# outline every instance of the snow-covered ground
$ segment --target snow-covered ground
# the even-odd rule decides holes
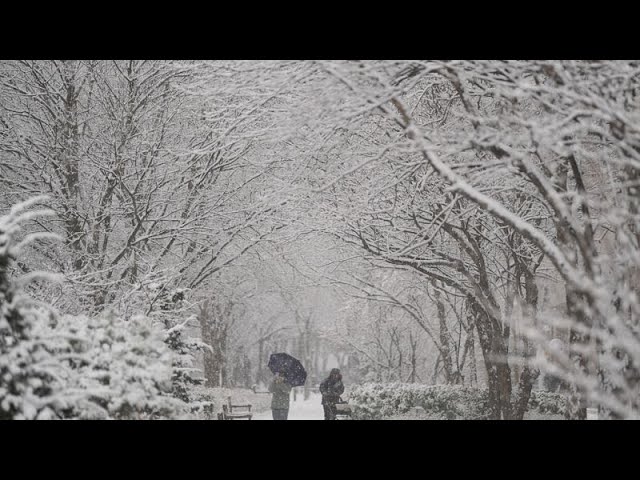
[[[323,408],[321,404],[321,395],[317,394],[311,394],[307,401],[304,400],[302,395],[298,395],[297,400],[291,400],[288,418],[290,420],[323,420],[324,418]],[[270,410],[254,414],[253,420],[272,420],[272,412]]]

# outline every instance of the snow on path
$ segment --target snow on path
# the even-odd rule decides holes
[[[324,412],[321,403],[321,395],[312,393],[306,401],[303,399],[303,395],[299,394],[296,401],[291,398],[288,420],[324,420]],[[253,420],[273,420],[271,410],[263,412],[253,415]]]

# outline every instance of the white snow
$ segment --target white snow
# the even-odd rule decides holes
[[[288,420],[324,420],[324,413],[321,401],[321,395],[312,393],[307,400],[304,400],[303,396],[299,395],[296,401],[291,400]],[[253,420],[273,420],[271,409],[254,415]]]
[[[598,420],[598,409],[596,408],[587,408],[587,420]]]

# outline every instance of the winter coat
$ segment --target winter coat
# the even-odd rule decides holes
[[[271,409],[289,409],[290,399],[290,393],[292,388],[289,384],[284,381],[277,381],[273,380],[269,387],[269,391],[273,394],[272,397]]]
[[[320,392],[322,395],[322,404],[336,404],[339,400],[340,395],[344,394],[344,386],[340,376],[336,379],[334,375],[329,374],[331,375],[320,384]]]

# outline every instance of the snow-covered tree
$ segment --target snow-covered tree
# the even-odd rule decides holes
[[[63,315],[55,327],[47,329],[50,338],[59,338],[61,343],[57,349],[58,357],[64,361],[67,367],[65,378],[65,392],[69,406],[64,411],[66,418],[95,419],[149,419],[177,418],[187,413],[186,404],[172,393],[173,353],[164,340],[164,332],[148,318],[143,316],[133,316],[128,321],[118,317],[110,311],[92,317]]]
[[[58,351],[74,356],[61,338],[77,316],[93,326],[88,335],[131,323],[132,335],[142,336],[140,322],[162,327],[170,356],[149,339],[148,354],[173,371],[173,394],[187,402],[201,349],[207,383],[218,386],[250,356],[261,381],[269,351],[288,348],[317,373],[321,357],[330,350],[343,359],[356,351],[381,378],[418,381],[432,371],[432,381],[486,385],[490,418],[524,418],[539,371],[568,385],[567,418],[584,418],[589,402],[614,418],[637,418],[640,407],[639,190],[640,152],[639,113],[640,63],[636,61],[173,61],[126,61],[0,61],[0,204],[7,207],[26,195],[48,192],[54,216],[25,223],[26,235],[41,230],[61,234],[62,244],[24,244],[30,251],[11,267],[28,275],[39,269],[64,273],[67,280],[55,288],[36,283],[33,292],[66,314],[68,326],[43,334],[59,340]],[[89,365],[68,357],[61,368],[75,372]],[[107,417],[134,414],[110,408],[108,399],[99,406]],[[17,287],[5,282],[5,305],[13,305]],[[161,375],[154,380],[158,397],[166,396]],[[16,326],[29,316],[4,312]],[[339,314],[324,294],[348,307]],[[68,372],[47,384],[74,377]]]
[[[497,374],[491,393],[499,403],[508,394],[506,368],[510,354],[501,337],[508,331],[510,302],[495,302],[495,286],[511,282],[519,294],[530,329],[525,342],[533,340],[546,349],[551,338],[544,338],[539,320],[554,323],[569,332],[570,358],[553,353],[556,374],[561,372],[575,391],[567,413],[570,418],[585,418],[585,401],[592,401],[622,417],[637,417],[637,294],[634,280],[638,265],[637,222],[637,96],[639,64],[632,61],[431,61],[399,62],[318,62],[326,75],[317,81],[324,89],[328,105],[322,110],[315,99],[308,102],[312,110],[335,113],[328,122],[326,114],[317,125],[324,126],[322,144],[328,145],[326,134],[354,146],[350,152],[341,147],[339,160],[330,163],[322,191],[329,191],[340,182],[356,188],[358,179],[374,173],[378,190],[389,189],[390,201],[376,210],[414,218],[414,243],[430,253],[448,253],[439,238],[460,236],[459,247],[472,263],[454,258],[420,259],[460,266],[459,273],[478,284],[470,294],[478,317],[476,321],[490,374]],[[537,312],[537,269],[543,260],[562,281],[566,291],[566,310],[558,316],[539,319]],[[434,186],[450,198],[421,219],[411,204],[398,204],[393,194],[409,187],[410,199],[433,193]],[[392,238],[405,233],[393,216],[377,247],[393,261],[410,250],[386,248]],[[497,259],[498,249],[514,252],[502,268],[514,273],[506,276],[498,270],[488,270],[487,254]],[[533,376],[531,344],[520,353]],[[446,223],[452,217],[454,230],[447,231]],[[420,236],[426,221],[428,234]],[[514,403],[525,404],[522,394]],[[499,407],[499,416],[510,416]],[[483,242],[488,249],[479,253]]]
[[[22,249],[31,242],[46,235],[30,234],[20,239],[19,231],[22,224],[33,218],[52,212],[44,210],[28,210],[32,205],[43,202],[41,197],[15,205],[8,214],[0,217],[0,419],[55,419],[65,404],[62,397],[65,385],[60,377],[61,369],[52,341],[39,334],[38,327],[53,320],[53,314],[45,306],[28,295],[25,289],[31,282],[51,280],[49,275],[35,273],[21,276],[16,275],[15,261],[20,257]]]

